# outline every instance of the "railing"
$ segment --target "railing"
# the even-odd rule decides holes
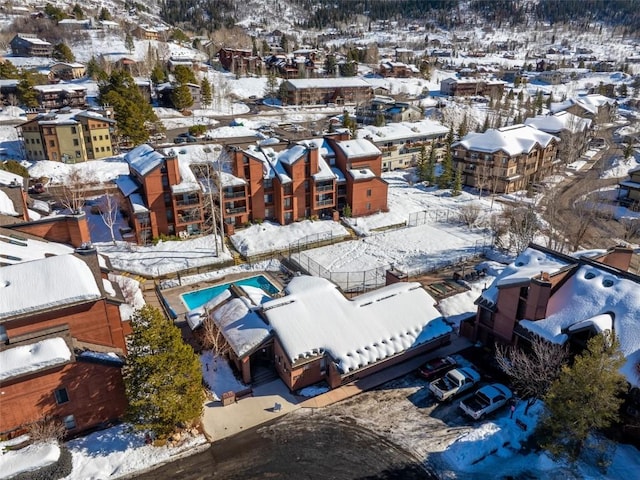
[[[200,203],[201,203],[200,199],[196,197],[197,198],[190,198],[186,200],[177,200],[175,204],[179,206],[196,205]]]
[[[238,198],[245,197],[246,195],[244,191],[230,192],[223,191],[223,198],[226,199]]]
[[[224,209],[227,214],[246,213],[247,210],[245,205],[241,207],[229,208]]]
[[[334,200],[332,199],[328,199],[326,200],[317,200],[316,203],[317,206],[323,206],[332,205],[334,204]]]
[[[316,190],[317,192],[321,192],[332,191],[333,189],[333,185],[319,185],[321,186],[316,186]]]

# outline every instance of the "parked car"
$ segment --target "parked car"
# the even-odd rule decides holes
[[[186,138],[179,136],[174,138],[174,142],[175,144],[179,144],[186,143],[187,142]]]
[[[439,376],[440,376],[457,366],[456,360],[448,356],[446,357],[439,357],[428,361],[418,369],[418,374],[426,380],[432,380]]]
[[[439,401],[446,401],[463,392],[471,389],[480,379],[480,374],[474,369],[467,367],[456,368],[447,372],[444,376],[437,379],[430,383],[429,389]]]
[[[513,396],[512,392],[505,386],[498,383],[494,383],[480,388],[470,397],[461,401],[459,405],[463,412],[472,418],[477,420],[505,405]]]

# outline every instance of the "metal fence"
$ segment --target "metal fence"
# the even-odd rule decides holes
[[[273,258],[283,257],[291,257],[292,254],[305,250],[334,244],[349,239],[348,234],[337,234],[332,231],[328,231],[309,235],[298,240],[281,249],[275,249],[253,252],[249,255],[245,254],[240,254],[247,262],[252,263]]]
[[[408,227],[414,227],[428,223],[439,222],[458,222],[460,219],[459,213],[451,209],[434,209],[430,210],[426,210],[409,214],[407,224]]]

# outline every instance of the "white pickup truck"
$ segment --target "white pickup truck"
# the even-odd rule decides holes
[[[484,386],[477,390],[472,396],[461,401],[459,405],[463,412],[472,418],[477,420],[505,405],[513,396],[511,391],[505,386],[501,384],[496,383]]]
[[[429,389],[439,401],[445,401],[451,399],[456,395],[472,388],[480,379],[480,374],[473,369],[468,367],[464,367],[451,370],[442,377],[437,379],[430,383]]]

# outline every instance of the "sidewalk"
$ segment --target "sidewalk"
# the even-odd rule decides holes
[[[281,380],[277,379],[255,388],[252,396],[243,398],[233,404],[223,407],[221,402],[210,402],[206,404],[202,420],[203,429],[209,441],[213,442],[233,435],[242,431],[271,421],[299,408],[322,408],[376,387],[396,378],[403,376],[415,370],[423,363],[432,358],[454,354],[472,345],[468,339],[461,337],[454,337],[451,344],[424,355],[418,356],[351,383],[342,386],[312,398],[299,397],[292,394]],[[281,408],[274,408],[277,403]]]

